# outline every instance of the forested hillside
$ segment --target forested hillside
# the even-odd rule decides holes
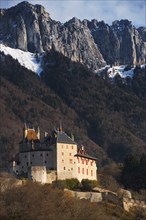
[[[1,53],[0,59],[1,73],[1,81],[0,103],[1,109],[0,120],[1,124],[0,128],[1,132],[0,143],[0,168],[8,166],[8,162],[12,157],[12,155],[17,153],[18,149],[19,143],[22,139],[23,134],[22,131],[25,121],[30,127],[35,126],[33,127],[39,126],[41,130],[41,138],[43,138],[45,131],[51,132],[54,128],[58,128],[61,120],[63,128],[67,133],[69,135],[74,134],[75,140],[77,143],[87,145],[88,152],[93,155],[98,155],[98,164],[108,161],[106,156],[102,148],[100,147],[88,137],[87,130],[87,123],[80,118],[73,108],[68,107],[62,99],[51,89],[44,84],[39,77],[39,76],[23,67],[15,60],[14,60],[9,56],[5,56]]]
[[[123,162],[126,156],[131,153],[135,153],[139,155],[146,152],[146,143],[145,122],[146,112],[144,98],[137,95],[131,90],[126,90],[116,85],[112,85],[99,77],[82,65],[73,61],[54,51],[52,51],[46,55],[44,62],[44,71],[41,76],[41,78],[34,73],[21,66],[18,62],[13,60],[10,56],[5,56],[1,53],[0,65],[1,65],[1,143],[1,166],[6,166],[9,160],[18,149],[18,144],[22,137],[22,131],[23,123],[26,122],[31,126],[40,126],[42,138],[45,131],[49,131],[59,126],[61,120],[63,128],[70,136],[73,133],[78,144],[82,144],[86,146],[89,153],[98,158],[97,162],[99,166],[106,164],[113,160],[117,162]]]
[[[109,157],[113,159],[117,162],[122,162],[126,155],[132,153],[142,154],[141,153],[146,151],[146,136],[145,129],[146,111],[144,99],[135,94],[132,89],[127,90],[116,85],[114,85],[102,79],[80,64],[71,62],[69,59],[64,57],[56,52],[52,51],[46,56],[44,73],[42,75],[43,81],[50,87],[55,90],[58,95],[72,108],[79,114],[83,121],[86,121],[88,136],[98,144],[105,150]]]

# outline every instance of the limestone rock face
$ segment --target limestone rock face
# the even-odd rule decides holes
[[[140,27],[137,29],[143,41],[146,42],[146,27]]]
[[[35,52],[39,52],[48,51],[52,48],[68,57],[73,61],[79,62],[94,71],[107,64],[127,64],[131,63],[144,62],[146,54],[144,39],[138,30],[132,26],[130,22],[126,20],[116,21],[110,26],[104,23],[103,21],[99,22],[95,20],[89,21],[87,20],[81,21],[75,17],[63,24],[57,21],[52,20],[42,5],[32,5],[27,2],[21,2],[16,6],[9,9],[1,9],[0,12],[1,19],[0,26],[0,34],[1,32],[0,40],[5,44],[13,48],[18,48],[26,51]]]
[[[104,23],[103,21],[99,22],[96,20],[92,20],[91,22],[87,22],[87,24],[92,34],[96,44],[97,44],[99,48],[101,53],[108,64],[132,64],[143,63],[145,62],[146,54],[144,38],[141,37],[145,35],[140,34],[136,28],[132,25],[130,21],[126,20],[116,21],[115,20],[111,26],[110,26]]]

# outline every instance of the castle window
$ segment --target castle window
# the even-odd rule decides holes
[[[84,168],[82,168],[82,174],[84,174]]]
[[[80,163],[80,159],[78,157],[77,160],[78,158],[78,163]]]
[[[73,145],[72,148],[73,150]]]
[[[64,167],[64,170],[66,170],[66,167]]]
[[[27,157],[25,154],[25,159]]]
[[[27,165],[28,167],[28,163],[27,161]]]
[[[22,170],[24,167],[25,166],[22,166]]]
[[[64,163],[64,160],[62,160],[62,163]]]
[[[45,155],[48,156],[48,153]]]
[[[64,152],[62,152],[62,157],[64,154]]]
[[[47,163],[47,161],[44,161],[44,163]]]
[[[33,162],[29,163],[32,164],[32,163]]]
[[[91,163],[91,167],[93,162],[91,161],[90,165]]]
[[[73,161],[73,160],[71,159],[69,160],[72,165]]]
[[[69,153],[69,156],[71,156],[71,153]]]
[[[34,154],[32,154],[32,157],[34,157]]]
[[[84,164],[84,159],[82,159],[82,164]]]
[[[91,170],[91,176],[93,176],[93,170]]]
[[[88,160],[86,160],[86,165],[88,165]]]
[[[88,176],[88,170],[87,168],[86,173]]]
[[[73,171],[73,168],[70,169]]]
[[[39,155],[42,157],[42,154]]]
[[[80,167],[78,167],[78,173],[80,173]]]

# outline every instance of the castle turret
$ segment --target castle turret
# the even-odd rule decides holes
[[[23,132],[23,138],[25,139],[27,137],[28,129],[26,123],[24,123]]]
[[[60,120],[59,132],[62,132],[63,131],[61,122]]]
[[[38,126],[38,129],[37,134],[38,140],[40,140],[40,130]]]

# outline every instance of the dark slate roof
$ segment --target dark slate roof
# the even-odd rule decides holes
[[[72,144],[76,144],[76,142],[71,139],[65,132],[61,131],[57,131],[57,143],[61,143]]]
[[[76,153],[78,154],[74,155],[78,157],[83,157],[89,159],[96,160],[98,159],[87,154]]]

